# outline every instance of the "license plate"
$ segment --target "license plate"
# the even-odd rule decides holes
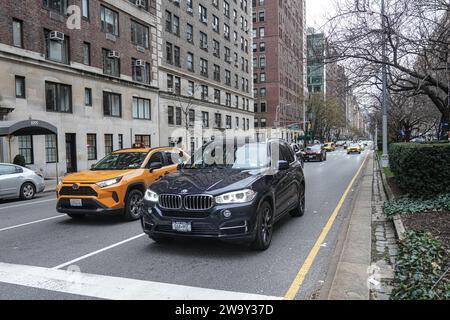
[[[82,205],[82,199],[70,199],[70,205],[76,207],[81,207]]]
[[[310,159],[314,158],[314,156],[309,156],[309,160]]]
[[[191,232],[192,228],[191,227],[191,223],[189,222],[179,222],[173,221],[172,224],[172,228],[174,231],[183,232]]]

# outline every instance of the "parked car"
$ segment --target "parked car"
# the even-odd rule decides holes
[[[39,175],[34,171],[27,168],[12,164],[4,163],[0,163],[0,199],[10,199],[19,198],[24,200],[28,200],[34,198],[36,194],[44,191],[45,187],[44,179],[42,175]]]
[[[65,176],[57,187],[57,211],[68,215],[73,218],[81,218],[88,214],[106,215],[121,214],[127,220],[135,220],[140,218],[142,201],[146,189],[154,182],[164,175],[177,170],[179,162],[186,161],[190,157],[181,149],[170,147],[162,147],[160,148],[135,148],[119,150],[112,153],[103,158],[90,169]]]
[[[313,160],[323,162],[321,161],[326,161],[327,156],[326,153],[326,149],[325,151],[321,144],[314,144],[316,145],[307,146],[304,152],[304,162],[308,161],[308,162]]]
[[[360,154],[361,152],[361,145],[358,143],[354,143],[350,144],[347,148],[347,154],[356,153]]]
[[[334,142],[325,142],[323,146],[323,149],[327,152],[331,152],[336,150],[336,146]]]
[[[209,238],[250,243],[255,250],[266,250],[271,243],[274,223],[287,214],[296,217],[303,216],[305,208],[305,183],[303,170],[292,149],[285,141],[276,139],[263,142],[213,141],[205,145],[195,153],[193,161],[177,172],[166,175],[147,190],[144,199],[144,211],[141,221],[144,232],[156,242],[164,242],[178,237]]]

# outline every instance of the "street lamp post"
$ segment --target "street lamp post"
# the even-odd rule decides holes
[[[383,84],[382,93],[382,102],[383,108],[382,123],[383,146],[382,147],[383,151],[382,158],[382,167],[389,167],[388,144],[388,117],[387,113],[389,100],[387,86],[387,59],[386,36],[385,5],[385,0],[381,0],[381,7],[382,29],[382,53],[383,57],[382,74],[382,80]]]

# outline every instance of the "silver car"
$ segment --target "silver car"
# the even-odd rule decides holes
[[[44,179],[33,171],[31,170],[17,165],[4,163],[0,163],[0,199],[19,198],[26,200],[34,198],[35,194],[44,191],[45,187]]]

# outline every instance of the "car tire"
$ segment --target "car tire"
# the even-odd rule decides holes
[[[150,239],[157,243],[166,244],[164,243],[169,243],[174,241],[174,238],[166,236],[160,236],[152,235],[154,236],[149,236]]]
[[[78,220],[83,219],[87,216],[84,214],[68,214],[66,215],[73,219]]]
[[[290,212],[290,215],[293,217],[301,217],[304,215],[305,209],[305,188],[303,185],[299,193],[299,199],[298,204],[296,208]]]
[[[262,251],[266,250],[270,245],[272,239],[273,229],[273,211],[271,205],[266,201],[262,203],[262,204],[258,210],[257,214],[256,229],[256,233],[254,241],[250,244],[253,250]]]
[[[36,193],[36,189],[33,183],[29,182],[26,182],[21,186],[20,191],[20,198],[23,200],[30,200],[34,198]]]
[[[142,211],[143,192],[137,189],[132,189],[134,190],[129,191],[126,197],[124,213],[124,219],[128,221],[133,221],[138,219],[141,217]]]

